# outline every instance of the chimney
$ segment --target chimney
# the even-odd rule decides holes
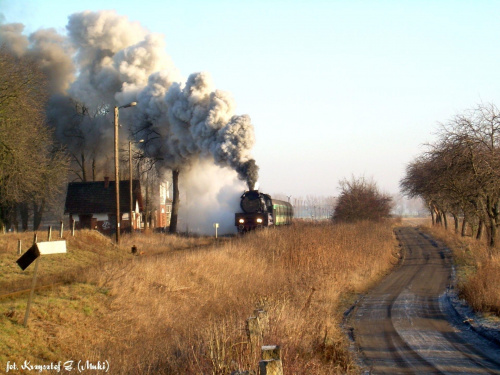
[[[109,177],[104,177],[104,187],[105,189],[109,188]]]

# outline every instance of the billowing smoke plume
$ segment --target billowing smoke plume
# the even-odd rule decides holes
[[[73,158],[74,174],[83,180],[100,179],[113,173],[113,107],[137,101],[139,106],[120,112],[120,122],[123,126],[120,135],[122,144],[132,137],[145,142],[139,144],[147,156],[155,158],[161,170],[182,169],[181,179],[182,189],[187,190],[192,202],[197,194],[204,203],[182,203],[181,216],[195,206],[200,217],[200,207],[208,207],[216,195],[231,195],[235,203],[243,188],[233,181],[235,175],[253,189],[258,177],[258,168],[250,153],[255,141],[251,119],[246,115],[235,115],[235,102],[229,93],[215,89],[208,73],[194,73],[184,82],[165,50],[165,44],[161,35],[151,33],[141,26],[112,11],[88,12],[72,14],[66,27],[67,35],[58,34],[54,29],[39,30],[28,36],[23,34],[24,26],[20,24],[0,24],[0,44],[17,56],[28,56],[38,63],[48,78],[48,86],[51,96],[47,112],[47,119],[59,141],[64,144]],[[206,194],[188,192],[200,186],[207,190]],[[232,224],[232,215],[238,207],[230,207],[231,217],[228,222]],[[204,176],[202,186],[197,181],[196,176]],[[222,166],[235,172],[223,172]],[[216,220],[208,217],[204,222]],[[200,167],[206,172],[200,174]],[[213,177],[206,177],[209,171]],[[217,180],[226,181],[221,185]]]
[[[255,141],[252,125],[248,116],[238,116],[234,114],[235,104],[230,94],[214,89],[210,76],[204,72],[190,75],[184,87],[177,83],[172,84],[167,91],[161,90],[166,86],[161,84],[163,77],[155,75],[151,78],[149,84],[138,96],[139,102],[139,110],[136,119],[137,128],[136,135],[137,139],[146,139],[147,151],[153,155],[159,156],[170,169],[189,164],[194,160],[211,157],[219,166],[229,166],[237,172],[240,179],[246,181],[250,189],[254,187],[257,177],[258,168],[250,153]]]
[[[71,57],[72,53],[72,48],[65,37],[59,34],[53,29],[49,29],[39,30],[33,33],[28,37],[22,34],[24,27],[22,24],[9,24],[5,25],[0,25],[0,43],[10,50],[11,53],[18,57],[24,56],[33,59],[46,75],[48,80],[49,90],[52,94],[65,92],[68,88],[70,83],[74,80],[75,68]]]
[[[112,11],[86,12],[71,14],[67,27],[67,36],[60,35],[54,29],[40,30],[27,37],[22,34],[23,24],[0,25],[0,43],[5,43],[12,52],[19,56],[28,55],[40,63],[47,75],[52,95],[48,112],[48,118],[61,142],[65,144],[79,164],[92,163],[95,169],[103,170],[112,158],[113,122],[113,106],[139,101],[137,108],[120,112],[120,122],[128,126],[137,140],[146,140],[141,145],[149,156],[156,157],[165,169],[178,168],[183,169],[201,159],[211,158],[217,165],[232,168],[252,189],[257,179],[258,168],[250,153],[254,143],[253,127],[248,116],[235,115],[235,103],[228,93],[216,89],[207,73],[192,73],[184,84],[177,70],[166,53],[163,39],[160,35],[151,33],[138,24],[134,23]],[[122,130],[123,141],[131,135]]]

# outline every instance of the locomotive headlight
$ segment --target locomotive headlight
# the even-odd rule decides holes
[[[239,219],[239,223],[242,224],[244,223],[244,219],[240,218],[242,219]]]
[[[263,218],[257,218],[256,222],[257,220],[257,223],[261,224],[263,220],[261,219]]]

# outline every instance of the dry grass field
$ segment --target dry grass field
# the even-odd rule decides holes
[[[176,236],[167,236],[158,233],[132,236],[126,235],[122,236],[120,248],[116,247],[110,239],[96,231],[85,230],[76,232],[76,236],[72,237],[70,231],[65,231],[62,238],[67,241],[68,254],[56,254],[45,257],[39,268],[38,277],[41,284],[64,282],[75,280],[86,268],[109,262],[115,262],[135,258],[131,253],[131,248],[134,244],[139,251],[148,256],[165,253],[170,251],[210,245],[214,240],[205,237],[191,238]],[[21,270],[15,262],[19,258],[18,251],[18,243],[20,239],[23,253],[32,246],[34,235],[32,231],[0,235],[0,294],[30,288],[34,267],[30,266],[25,271]],[[37,237],[38,242],[47,241],[47,232],[38,232]],[[51,240],[60,240],[58,231],[53,231]]]
[[[356,294],[367,289],[396,263],[396,243],[391,223],[360,223],[355,225],[299,224],[278,230],[265,230],[215,243],[209,238],[191,239],[162,235],[140,238],[124,238],[121,248],[114,248],[106,238],[99,244],[91,245],[94,233],[79,233],[80,244],[69,242],[67,258],[76,257],[81,245],[91,253],[90,247],[102,257],[90,267],[81,267],[75,282],[36,292],[28,329],[22,326],[27,296],[0,300],[0,372],[8,361],[46,363],[71,360],[108,361],[112,374],[229,374],[235,370],[256,370],[260,354],[248,341],[244,322],[258,309],[266,310],[269,321],[268,327],[257,344],[280,345],[285,374],[332,374],[357,372],[345,336],[339,327],[345,310],[352,302]],[[133,256],[129,254],[132,242],[146,253],[161,252],[161,256]],[[7,254],[0,253],[2,273],[14,272]],[[172,244],[173,240],[193,242]]]
[[[428,230],[434,237],[444,242],[453,252],[455,263],[457,267],[458,286],[460,296],[465,299],[474,310],[487,314],[495,315],[500,318],[500,249],[497,248],[493,249],[488,246],[485,240],[478,241],[469,237],[462,237],[451,230],[446,230],[442,227],[429,227]]]

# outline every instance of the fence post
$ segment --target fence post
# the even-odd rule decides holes
[[[22,253],[22,242],[19,238],[18,243],[18,254],[21,255]]]
[[[251,351],[254,352],[257,348],[262,337],[262,332],[259,323],[259,321],[257,317],[249,317],[246,321],[246,330],[249,341],[251,347]]]
[[[48,230],[48,241],[51,241],[52,228],[53,227],[49,225]]]
[[[71,233],[73,238],[75,235],[75,220],[73,220],[72,223],[72,228]]]
[[[259,363],[259,367],[260,375],[283,375],[283,370],[281,358],[280,359],[281,351],[280,346],[273,345],[271,346],[262,346],[262,359]]]
[[[276,360],[273,359],[269,360],[261,360],[259,363],[259,374],[262,375],[283,375],[283,371],[282,364],[281,360]]]
[[[35,232],[34,235],[33,244],[37,243],[37,232]]]
[[[269,325],[269,319],[268,315],[266,311],[262,309],[256,309],[258,310],[254,310],[254,314],[256,318],[257,316],[259,327],[260,327],[261,335],[262,335],[268,331]]]
[[[262,359],[265,360],[273,360],[271,359],[277,360],[281,359],[280,354],[281,356],[281,350],[280,346],[276,345],[270,345],[268,346],[262,346]]]
[[[64,225],[62,219],[60,222],[60,238],[63,238]]]

